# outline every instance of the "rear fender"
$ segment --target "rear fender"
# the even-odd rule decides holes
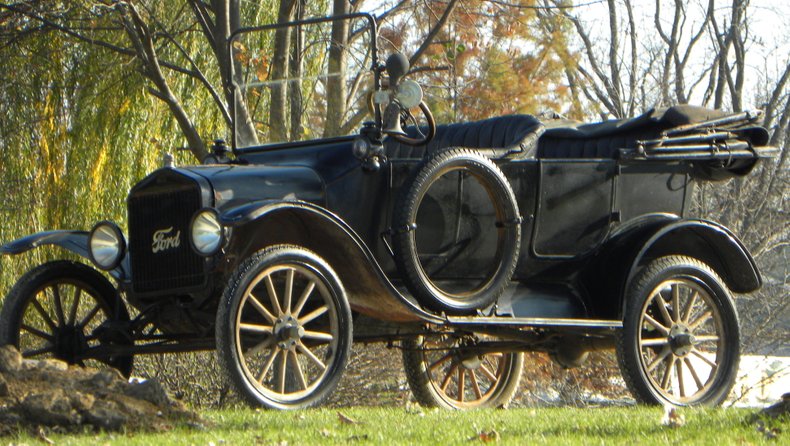
[[[695,258],[707,264],[717,272],[732,291],[740,293],[751,292],[761,287],[762,280],[753,258],[740,240],[725,227],[711,221],[682,219],[666,214],[654,214],[644,218],[639,222],[613,235],[583,273],[582,280],[590,295],[594,296],[591,303],[598,317],[616,319],[621,318],[626,304],[625,296],[631,282],[642,267],[656,258],[671,255],[682,255]]]
[[[52,230],[29,235],[0,246],[0,255],[17,255],[45,245],[53,245],[58,246],[74,253],[88,260],[90,265],[94,264],[90,261],[88,244],[89,232],[76,230]],[[119,280],[125,276],[124,265],[123,261],[120,266],[108,272],[113,277]]]
[[[386,276],[368,248],[357,234],[336,215],[318,206],[306,202],[294,201],[263,201],[248,204],[224,211],[220,217],[223,225],[230,228],[229,242],[226,251],[227,270],[232,271],[245,259],[256,252],[269,246],[281,244],[292,244],[311,250],[326,260],[339,276],[345,289],[352,309],[362,314],[379,319],[400,322],[440,322],[439,318],[424,311],[398,292]]]

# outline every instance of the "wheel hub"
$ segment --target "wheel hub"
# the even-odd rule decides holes
[[[83,353],[88,347],[88,343],[82,330],[72,326],[59,327],[54,335],[54,356],[59,359],[71,363],[75,363],[77,357]]]
[[[278,318],[274,325],[273,332],[274,336],[278,339],[278,346],[283,349],[289,349],[295,346],[304,335],[305,331],[299,322],[294,318],[290,316],[283,316],[285,317]]]
[[[673,326],[669,334],[669,340],[670,346],[674,354],[677,356],[683,357],[689,354],[695,343],[695,337],[691,331],[690,328],[682,324],[678,324]]]
[[[478,355],[464,358],[460,361],[462,367],[468,370],[474,370],[480,367],[482,363],[482,357]]]

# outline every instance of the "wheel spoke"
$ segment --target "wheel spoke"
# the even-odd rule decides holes
[[[481,365],[480,368],[481,372],[493,383],[497,383],[497,378],[495,374],[488,369],[485,365]]]
[[[82,289],[79,287],[75,287],[74,297],[72,303],[68,320],[68,324],[74,325],[76,322],[78,308],[80,301],[82,293]]]
[[[292,311],[292,315],[297,318],[300,313],[316,285],[316,283],[311,280],[307,285]]]
[[[307,385],[306,380],[301,367],[298,356],[295,350],[289,350],[289,355],[291,356],[291,360],[294,365],[295,370],[297,379],[300,385],[302,390],[307,389]]]
[[[247,301],[251,303],[253,307],[271,323],[274,324],[277,318],[269,312],[257,298],[250,292],[247,297]]]
[[[52,353],[54,349],[54,347],[50,345],[50,346],[45,347],[33,350],[27,350],[22,352],[22,356],[25,358],[28,358],[48,353]]]
[[[62,327],[66,323],[59,289],[58,284],[55,284],[50,287],[52,290],[52,294],[58,325]]]
[[[261,385],[262,383],[269,370],[270,370],[280,351],[279,349],[274,349],[264,365],[257,379],[257,380]]]
[[[683,370],[683,361],[679,360],[675,360],[675,367],[677,376],[678,384],[678,388],[681,398],[686,396],[684,383]]]
[[[21,324],[20,328],[38,337],[48,341],[52,341],[53,335],[42,331],[30,326],[26,324]]]
[[[100,310],[100,308],[98,304],[94,304],[93,308],[91,310],[82,320],[78,325],[79,327],[84,328],[88,325],[93,318],[97,315]]]
[[[239,329],[244,331],[251,332],[266,334],[272,334],[273,330],[273,327],[264,325],[245,323],[239,323]]]
[[[465,369],[462,367],[458,367],[458,384],[459,396],[458,400],[463,403],[465,399]]]
[[[671,349],[669,347],[665,347],[654,359],[647,367],[647,372],[651,372],[653,370],[671,353]]]
[[[667,362],[661,384],[661,389],[668,390],[671,384],[671,378],[674,366],[675,360],[674,355],[667,357],[666,363]]]
[[[53,331],[57,329],[57,327],[47,311],[42,307],[40,303],[35,296],[34,296],[31,302],[36,310],[40,314],[44,321]]]
[[[299,319],[299,323],[303,326],[307,325],[310,322],[319,317],[328,311],[328,307],[325,305],[318,308],[307,315]]]
[[[308,348],[304,344],[300,342],[297,346],[298,350],[299,350],[304,354],[322,370],[322,371],[326,369],[326,365]]]
[[[273,274],[270,274],[265,277],[266,286],[269,297],[272,304],[273,309],[278,315],[282,315],[283,313],[282,309],[279,302],[278,298],[271,276]]]
[[[666,338],[652,338],[650,339],[645,339],[639,342],[642,347],[648,347],[661,346],[668,345],[670,341]]]
[[[680,289],[679,284],[674,284],[671,286],[672,294],[673,320],[673,322],[680,322]]]
[[[278,390],[280,394],[285,394],[286,375],[287,363],[288,356],[286,351],[285,350],[281,356],[281,358],[278,369]]]
[[[263,341],[251,347],[244,352],[245,355],[250,356],[257,354],[267,349],[272,346],[275,342],[275,337],[271,336],[273,337],[268,337]]]
[[[448,353],[441,358],[430,365],[428,369],[431,373],[432,372],[437,368],[452,358],[452,353]]]
[[[694,306],[696,303],[696,301],[699,296],[698,292],[694,291],[691,296],[683,313],[682,322],[688,323],[690,317]]]
[[[319,332],[315,331],[311,331],[305,330],[302,337],[304,338],[317,340],[330,342],[335,338],[329,333]]]
[[[474,370],[470,370],[471,380],[473,390],[478,400],[483,398],[483,396]]]
[[[686,357],[685,359],[684,357],[684,362],[689,370],[691,375],[694,380],[696,385],[697,385],[698,391],[704,387],[704,385],[700,379],[692,363],[688,357]]]
[[[291,307],[292,295],[294,276],[295,270],[292,268],[287,268],[286,279],[282,311],[287,314],[291,312]]]
[[[718,368],[717,364],[713,362],[702,354],[698,349],[694,348],[692,348],[691,353],[693,354],[702,360],[707,364],[714,370]]]
[[[444,378],[440,386],[441,391],[445,393],[448,386],[452,378],[452,377],[459,365],[455,364],[454,364],[447,373]]]
[[[673,324],[673,320],[666,307],[666,302],[662,295],[660,291],[654,296],[653,300],[658,307],[658,308],[667,325],[671,326]],[[645,314],[645,318],[650,317],[649,315]]]
[[[693,337],[695,340],[694,344],[697,345],[701,343],[710,342],[718,342],[720,339],[720,337],[715,335],[702,335],[698,336]]]
[[[650,316],[650,315],[645,313],[643,316],[645,321],[647,322],[656,329],[664,336],[668,336],[670,331],[669,329]],[[666,309],[663,310],[666,311]]]
[[[713,313],[712,310],[708,310],[693,322],[689,323],[689,326],[690,330],[694,331],[700,325],[705,322],[710,318],[711,318]]]

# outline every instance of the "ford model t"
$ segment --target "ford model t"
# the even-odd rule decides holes
[[[0,342],[17,345],[25,357],[51,356],[75,364],[102,362],[129,375],[134,355],[213,349],[235,388],[252,404],[285,410],[317,404],[334,389],[347,363],[352,342],[396,342],[403,348],[403,364],[414,396],[420,403],[456,409],[505,405],[518,389],[525,351],[543,351],[567,368],[581,364],[591,350],[614,348],[626,383],[638,401],[679,405],[720,404],[734,384],[739,362],[739,322],[731,294],[758,290],[762,280],[752,257],[733,232],[715,222],[686,218],[695,183],[746,175],[770,149],[757,112],[733,114],[686,106],[650,111],[633,119],[587,124],[517,114],[480,121],[435,125],[419,84],[407,79],[409,64],[398,53],[380,63],[375,19],[367,14],[356,14],[238,30],[227,46],[235,55],[228,86],[240,100],[232,112],[236,128],[245,123],[255,132],[234,132],[229,148],[219,140],[203,165],[160,168],[136,184],[128,194],[128,232],[111,221],[98,222],[90,232],[61,230],[34,234],[1,246],[2,254],[19,254],[46,244],[61,246],[86,260],[48,262],[24,274],[5,299],[0,316]],[[310,127],[329,115],[323,96],[331,86],[319,73],[334,66],[327,58],[329,37],[303,49],[321,56],[304,63],[318,74],[301,73],[298,81],[280,79],[261,69],[266,58],[252,47],[271,48],[262,31],[319,27],[334,20],[352,20],[364,37],[364,51],[346,62],[370,68],[367,75],[340,82],[348,88],[369,89],[353,101],[369,118],[356,135],[317,137]],[[253,113],[296,82],[306,101],[318,100],[317,113],[299,102],[303,132],[290,142],[260,144],[270,130]]]

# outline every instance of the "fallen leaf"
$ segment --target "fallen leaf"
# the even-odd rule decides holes
[[[331,433],[328,429],[324,428],[318,433],[324,437],[331,437],[332,434]]]
[[[357,424],[361,424],[361,423],[345,415],[340,412],[337,412],[338,417],[340,422],[346,424],[356,425]]]
[[[685,417],[681,414],[678,411],[675,407],[670,406],[666,406],[661,422],[662,425],[672,428],[677,428],[683,426],[685,423]]]
[[[495,430],[492,429],[491,431],[481,431],[475,436],[472,437],[468,440],[473,441],[480,441],[484,443],[495,442],[499,441],[500,437],[499,433]]]
[[[38,433],[38,438],[44,442],[51,445],[54,444],[54,441],[47,437],[45,434],[44,430],[41,428],[39,428]]]

